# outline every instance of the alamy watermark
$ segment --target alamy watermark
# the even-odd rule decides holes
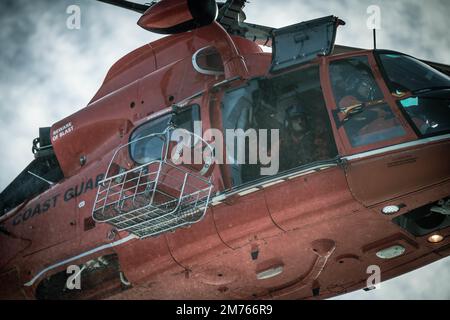
[[[77,265],[71,265],[67,267],[66,273],[69,275],[66,281],[66,288],[70,290],[75,290],[73,289],[81,290],[81,274],[85,267],[84,266],[81,268]]]
[[[371,5],[369,6],[368,6],[366,11],[369,16],[367,19],[366,24],[368,29],[373,30],[373,29],[377,30],[381,29],[381,8],[377,5]]]
[[[371,290],[374,289],[379,289],[381,286],[381,268],[377,265],[371,265],[367,267],[366,272],[369,276],[366,281],[366,288]]]
[[[203,134],[202,125],[201,121],[194,121],[194,134],[184,129],[175,129],[171,135],[171,140],[177,144],[171,149],[171,159],[176,165],[185,164],[237,164],[241,165],[246,164],[255,165],[260,164],[260,174],[265,176],[278,174],[279,169],[280,137],[278,129],[248,129],[245,131],[242,129],[226,129],[224,136],[221,130],[212,128],[207,129]],[[206,148],[203,142],[207,142]],[[270,136],[270,145],[269,142],[269,134]]]
[[[81,27],[81,8],[77,5],[71,5],[66,8],[66,13],[69,15],[66,20],[66,27],[70,30],[79,30]]]

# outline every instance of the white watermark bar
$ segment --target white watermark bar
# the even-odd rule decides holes
[[[203,134],[202,139],[195,138],[201,136],[203,131],[201,121],[194,121],[194,135],[184,129],[175,129],[171,135],[171,140],[177,144],[171,149],[171,159],[176,165],[185,164],[196,164],[196,165],[217,163],[215,164],[261,165],[260,174],[264,176],[277,174],[279,170],[280,148],[280,135],[278,129],[271,129],[269,135],[269,130],[265,129],[248,129],[245,131],[242,129],[225,129],[225,138],[221,130],[212,128],[206,130]],[[202,145],[202,141],[207,141],[211,148],[206,148]],[[225,150],[226,158],[224,155]]]

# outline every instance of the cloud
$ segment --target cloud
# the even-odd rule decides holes
[[[32,139],[38,136],[38,128],[51,125],[85,106],[100,86],[110,66],[123,55],[157,38],[158,37],[136,26],[138,14],[93,1],[49,1],[37,0],[31,5],[27,0],[0,2],[0,39],[2,46],[0,53],[0,122],[1,128],[0,143],[8,155],[0,163],[0,188],[2,189],[32,160],[31,147]],[[69,30],[66,26],[66,21],[69,16],[66,12],[66,8],[74,3],[81,8],[81,30]]]
[[[354,299],[361,300],[427,300],[433,299],[440,300],[450,300],[450,289],[448,284],[450,283],[450,256],[439,261],[393,279],[381,283],[378,289],[366,292],[361,290],[334,298],[334,300],[350,300]]]
[[[0,6],[0,142],[3,151],[0,163],[0,189],[6,187],[32,159],[31,142],[38,134],[38,127],[49,126],[85,106],[98,89],[111,65],[126,53],[159,37],[141,29],[136,24],[138,14],[117,8],[91,0],[62,0],[58,1],[42,0],[1,0]],[[331,14],[338,16],[346,21],[347,25],[339,30],[337,42],[343,45],[372,48],[372,32],[366,28],[367,15],[366,10],[368,5],[375,4],[381,7],[381,29],[378,33],[378,42],[381,47],[401,51],[425,59],[450,64],[450,39],[448,35],[450,8],[447,0],[399,0],[395,1],[385,0],[335,0],[325,1],[303,0],[278,1],[258,0],[247,4],[246,11],[249,22],[279,27]],[[385,283],[381,289],[368,293],[358,292],[342,297],[353,298],[394,298],[398,299],[417,298],[432,298],[449,299],[450,258]],[[81,6],[81,30],[69,30],[66,26],[66,8],[73,4]]]
[[[371,5],[379,5],[381,12],[381,30],[377,32],[378,48],[390,49],[410,54],[417,57],[443,63],[450,64],[450,56],[448,52],[450,45],[450,39],[448,35],[450,10],[450,6],[447,1],[431,0],[427,1],[413,0],[339,0],[317,1],[304,0],[270,1],[265,0],[247,4],[246,11],[249,22],[279,27],[323,16],[334,15],[346,21],[347,25],[338,29],[337,43],[342,45],[366,48],[373,48],[372,31],[367,28],[367,8]]]

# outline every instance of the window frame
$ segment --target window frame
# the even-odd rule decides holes
[[[333,118],[329,114],[327,99],[327,93],[323,83],[322,64],[321,66],[322,57],[315,61],[307,64],[284,70],[276,74],[270,74],[270,73],[252,78],[245,82],[240,82],[233,86],[221,92],[220,97],[220,105],[224,104],[224,98],[227,93],[248,87],[250,81],[255,81],[263,79],[269,80],[297,72],[314,67],[318,68],[318,78],[325,108],[324,113],[329,124],[332,141],[337,151],[336,157],[324,160],[320,160],[279,172],[272,176],[262,176],[257,179],[237,185],[233,185],[232,180],[232,172],[231,165],[226,163],[222,164],[224,168],[223,172],[227,177],[230,183],[226,191],[233,193],[269,184],[273,181],[279,181],[283,180],[287,181],[293,177],[302,176],[306,174],[315,173],[328,168],[337,166],[340,161],[340,146],[335,134]],[[224,133],[223,120],[222,107],[220,107],[220,130]],[[224,157],[226,157],[225,150]]]
[[[335,137],[339,137],[341,146],[338,142],[338,149],[341,155],[344,156],[360,153],[410,141],[418,139],[418,136],[404,116],[386,84],[380,72],[372,50],[364,50],[357,53],[353,52],[326,57],[322,57],[321,67],[322,83],[326,98],[326,102]],[[366,56],[373,75],[386,103],[406,133],[402,136],[365,145],[353,147],[343,126],[339,126],[341,122],[335,118],[339,108],[336,102],[331,81],[330,66],[331,62],[362,56]]]

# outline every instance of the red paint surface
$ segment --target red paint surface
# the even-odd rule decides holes
[[[320,285],[320,299],[365,287],[367,265],[378,264],[385,272],[384,279],[396,276],[437,260],[448,255],[449,236],[439,245],[427,244],[426,237],[415,238],[392,223],[391,218],[380,214],[381,208],[393,198],[407,205],[398,215],[450,195],[450,149],[447,141],[437,143],[350,162],[346,168],[337,166],[295,178],[244,196],[239,196],[209,209],[201,222],[154,238],[133,241],[79,260],[78,264],[110,252],[118,255],[121,269],[133,286],[111,298],[195,299],[200,298],[216,299],[261,298],[312,298],[312,288]],[[87,107],[53,125],[52,132],[70,122],[74,129],[53,142],[53,146],[65,176],[64,180],[28,203],[25,207],[2,224],[14,237],[0,233],[0,280],[8,285],[0,287],[0,297],[32,297],[39,281],[31,289],[22,286],[45,267],[111,241],[107,237],[111,227],[106,224],[98,224],[92,230],[84,231],[84,220],[90,217],[96,192],[95,187],[65,202],[64,195],[68,189],[81,186],[105,171],[115,148],[127,142],[133,128],[169,109],[172,101],[177,102],[205,89],[203,97],[193,101],[200,104],[203,125],[221,128],[220,103],[222,92],[208,91],[213,83],[238,76],[244,80],[266,74],[270,64],[271,54],[262,52],[256,44],[238,37],[230,37],[217,23],[185,34],[169,36],[137,49],[121,59],[110,69],[103,84]],[[342,129],[337,129],[332,116],[336,104],[332,96],[328,74],[328,61],[354,55],[368,54],[373,67],[375,62],[370,52],[356,52],[333,57],[316,59],[321,66],[321,79],[336,143],[341,155],[355,154],[368,148],[352,148]],[[216,78],[199,74],[192,68],[191,59],[193,52],[208,45],[215,45],[224,60],[225,76]],[[383,262],[372,251],[398,241],[407,247],[406,255]],[[13,227],[14,220],[39,203],[58,196],[56,206]],[[221,191],[230,184],[229,169],[217,165],[214,169],[214,192]],[[407,136],[375,145],[371,149],[418,139],[401,114],[395,111],[407,131]],[[283,266],[284,270],[280,276],[265,280],[257,280],[256,274],[274,266]],[[386,170],[388,164],[404,156],[418,158],[415,163]],[[180,0],[167,10],[179,10],[178,21],[188,18]],[[390,95],[379,73],[375,68],[375,76],[385,95]],[[66,265],[47,272],[43,278],[64,270]],[[81,167],[80,156],[87,157],[87,164]],[[259,255],[255,261],[250,253],[256,250]],[[315,247],[332,242],[332,247]],[[78,208],[80,201],[85,201],[85,207]],[[387,101],[393,107],[394,100]]]

